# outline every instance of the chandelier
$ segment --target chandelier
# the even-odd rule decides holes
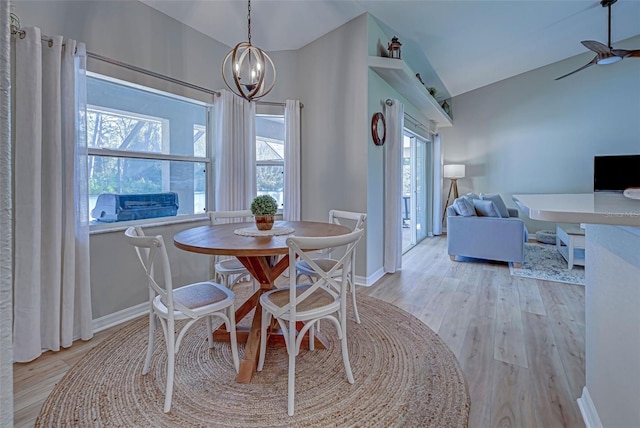
[[[249,0],[247,20],[248,24],[248,42],[240,42],[225,56],[222,67],[222,76],[225,83],[230,90],[235,94],[249,101],[260,98],[268,94],[272,89],[275,83],[276,77],[276,72],[274,64],[270,57],[263,50],[251,44],[251,1]]]

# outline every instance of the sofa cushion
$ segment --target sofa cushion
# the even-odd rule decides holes
[[[480,199],[485,200],[490,200],[494,203],[502,218],[510,218],[509,212],[504,202],[499,194],[486,194],[480,193]]]
[[[473,200],[476,199],[482,199],[482,198],[474,193],[473,193],[470,192],[465,195],[459,196],[468,200],[469,200],[469,202],[473,203]]]
[[[452,205],[457,214],[464,217],[476,216],[476,211],[474,206],[472,202],[470,202],[467,198],[461,197],[456,199],[455,199]]]
[[[490,200],[484,200],[474,199],[473,203],[476,213],[480,217],[496,217],[500,218],[502,217],[494,202]]]

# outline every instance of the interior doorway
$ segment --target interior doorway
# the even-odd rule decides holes
[[[428,177],[428,142],[425,138],[405,129],[403,139],[402,176],[403,191],[402,200],[402,250],[404,254],[428,236],[428,190],[429,186]]]

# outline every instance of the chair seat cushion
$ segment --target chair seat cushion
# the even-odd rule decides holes
[[[221,271],[234,271],[247,270],[238,259],[234,258],[220,261],[216,264],[216,270]]]
[[[297,305],[297,312],[299,313],[309,311],[328,306],[336,303],[336,299],[331,294],[321,287],[316,290],[308,297]],[[275,306],[280,308],[286,306],[289,302],[290,287],[285,287],[265,294],[262,296]],[[303,285],[296,287],[296,295],[298,296],[309,289],[310,285]]]
[[[174,289],[174,301],[190,309],[194,309],[214,304],[219,303],[229,298],[229,292],[221,285],[210,282],[202,282]]]

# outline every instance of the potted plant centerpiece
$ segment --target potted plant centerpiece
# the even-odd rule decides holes
[[[276,214],[278,207],[277,201],[271,195],[261,195],[254,198],[251,204],[251,211],[255,218],[256,226],[259,230],[268,230],[272,229],[274,222],[274,215]]]

